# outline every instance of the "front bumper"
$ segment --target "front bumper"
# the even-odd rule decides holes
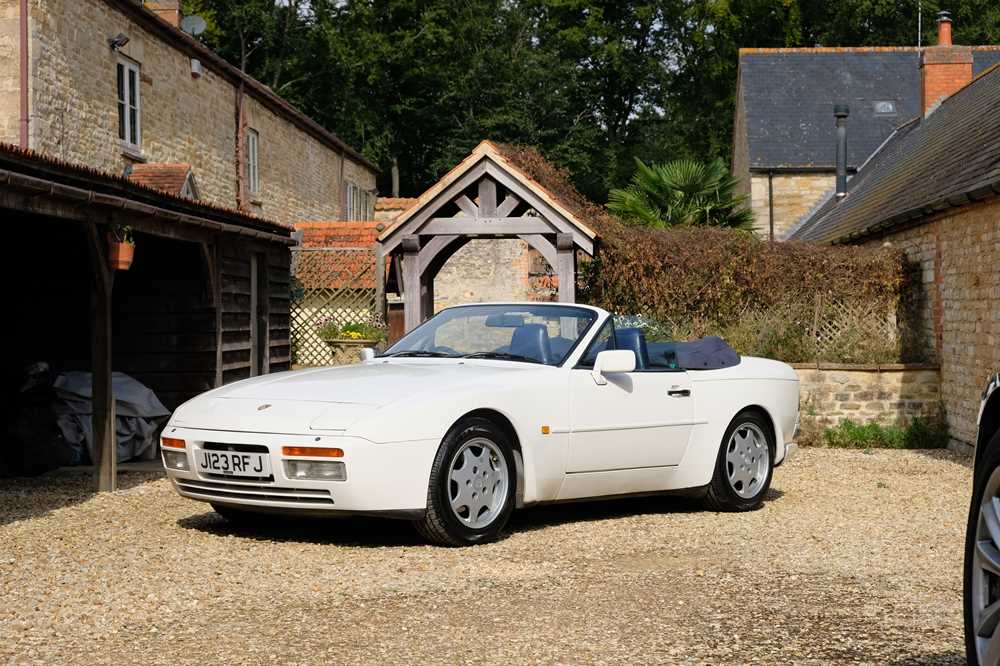
[[[431,466],[439,444],[439,440],[423,440],[385,444],[376,444],[358,437],[250,433],[167,427],[163,436],[184,440],[189,470],[165,469],[179,495],[192,499],[226,505],[254,511],[303,514],[371,514],[411,518],[421,515],[425,508]],[[201,473],[197,468],[196,461],[206,442],[231,445],[238,450],[241,445],[266,446],[272,474],[262,479]],[[281,450],[283,446],[337,447],[343,450],[348,477],[343,481],[293,479],[286,477]]]

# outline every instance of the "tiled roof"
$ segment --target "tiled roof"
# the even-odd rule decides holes
[[[1000,65],[983,73],[971,83],[947,99],[928,117],[914,121],[899,130],[848,185],[848,195],[839,203],[829,201],[791,233],[790,238],[828,242],[847,241],[918,220],[950,207],[1000,195]]]
[[[402,211],[408,209],[417,202],[417,198],[395,197],[380,197],[376,200],[375,207],[375,211]]]
[[[921,114],[920,51],[914,47],[864,47],[860,48],[742,49],[740,53],[738,107],[745,115],[749,168],[812,168],[833,169],[835,160],[834,104],[847,104],[850,108],[848,152],[848,168],[856,169],[880,146],[896,127]],[[974,73],[980,73],[1000,60],[1000,46],[973,47]],[[875,102],[893,101],[897,110],[892,115],[876,113]]]
[[[131,181],[174,195],[180,195],[191,171],[190,165],[185,163],[142,163],[133,165],[128,175]]]
[[[0,142],[0,172],[21,174],[28,177],[54,181],[78,189],[82,192],[90,191],[143,204],[150,204],[175,212],[193,215],[216,221],[281,233],[287,236],[290,230],[289,226],[277,221],[264,218],[228,207],[204,201],[194,201],[89,166],[63,161],[32,151],[25,151],[13,145]],[[0,175],[0,180],[12,177]]]
[[[337,289],[347,287],[358,289],[371,289],[375,288],[374,250],[380,230],[385,228],[385,223],[376,221],[308,221],[295,223],[296,230],[302,232],[301,247],[306,249],[305,254],[301,253],[296,276],[305,287]]]

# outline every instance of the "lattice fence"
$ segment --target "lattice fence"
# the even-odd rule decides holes
[[[380,324],[376,298],[375,254],[371,248],[292,248],[292,290],[290,311],[291,327],[292,362],[298,366],[318,366],[335,364],[335,358],[328,344],[319,337],[316,329],[325,322],[332,320],[341,325],[352,323]]]

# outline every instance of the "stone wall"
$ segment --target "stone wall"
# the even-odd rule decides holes
[[[238,183],[236,164],[236,86],[207,63],[200,79],[191,75],[191,55],[157,34],[147,30],[106,0],[30,0],[30,50],[31,148],[50,156],[120,175],[134,161],[191,163],[202,200],[235,208]],[[252,211],[289,224],[300,219],[333,219],[340,216],[341,173],[366,188],[374,188],[374,173],[349,159],[342,169],[340,152],[265,107],[247,90],[246,124],[260,131],[260,198]],[[117,128],[116,64],[120,56],[107,47],[107,36],[124,33],[130,38],[120,54],[140,64],[141,149],[138,155],[122,148]],[[17,139],[17,91],[7,95],[9,67],[17,61],[6,57],[8,51],[16,56],[17,0],[0,0],[0,123],[4,140]]]
[[[981,393],[989,376],[1000,368],[1000,272],[996,268],[1000,263],[1000,199],[991,202],[968,206],[909,229],[893,233],[869,242],[881,244],[888,242],[903,249],[912,262],[919,286],[918,302],[922,305],[919,332],[922,341],[937,358],[941,369],[941,393],[953,439],[965,444],[976,442],[977,419]]]
[[[557,301],[558,281],[546,261],[523,241],[516,240],[479,239],[470,241],[453,255],[442,268],[434,282],[435,312],[449,306],[473,302],[502,301]]]
[[[19,14],[17,0],[0,0],[0,142],[18,145],[19,139],[19,108],[20,104],[19,91]]]
[[[777,173],[773,175],[774,211],[774,228],[775,238],[780,240],[803,216],[814,208],[828,192],[835,188],[835,174],[822,173]],[[754,214],[754,229],[763,239],[769,236],[769,200],[768,177],[767,173],[752,173],[750,180],[750,204]]]
[[[916,416],[936,414],[941,402],[940,370],[934,365],[901,365],[792,364],[800,381],[802,432],[815,434],[848,418],[857,423],[877,422],[884,425],[900,424]]]
[[[256,100],[248,99],[245,107],[247,128],[256,130],[259,135],[260,193],[249,202],[255,214],[290,223],[300,220],[345,219],[345,214],[338,208],[342,195],[342,182],[352,182],[367,190],[375,190],[375,173],[349,160],[342,162],[342,158],[312,136],[302,131],[289,131],[288,123]],[[289,215],[292,210],[294,214],[290,220]]]

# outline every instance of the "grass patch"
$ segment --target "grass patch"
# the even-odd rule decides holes
[[[945,448],[949,440],[948,426],[942,415],[931,417],[914,417],[906,425],[892,425],[886,426],[876,423],[858,424],[848,419],[833,427],[826,428],[823,433],[823,439],[826,445],[833,448],[870,449],[878,448],[893,449],[922,449]]]

